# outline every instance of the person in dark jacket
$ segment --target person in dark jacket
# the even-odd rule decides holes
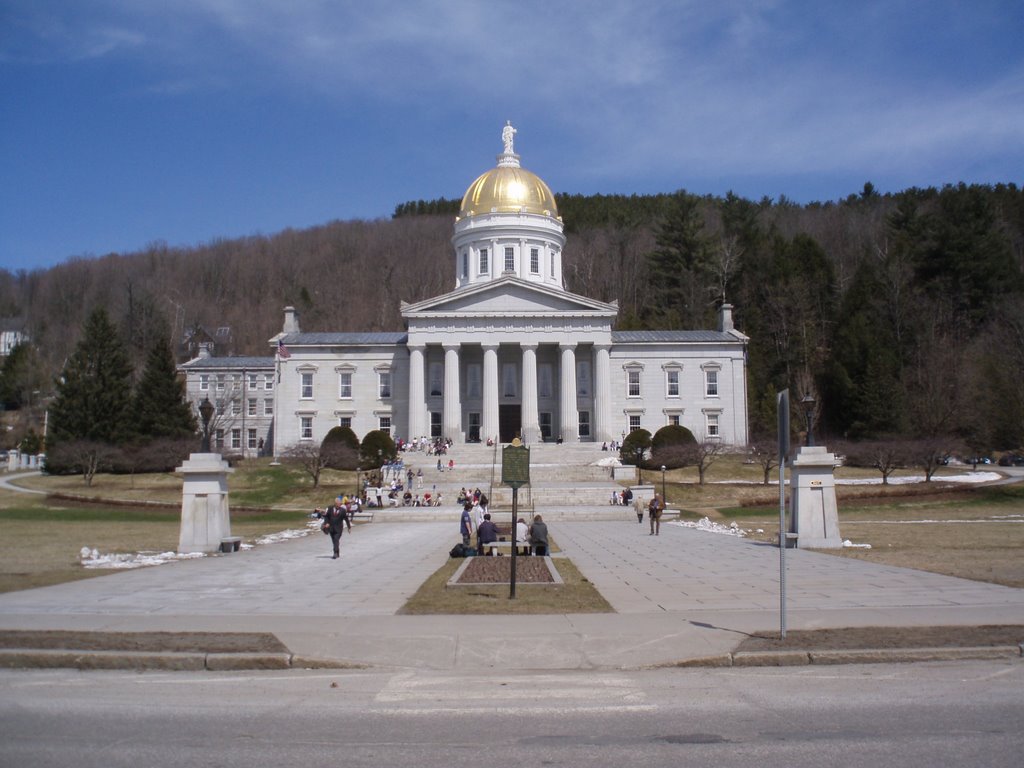
[[[327,525],[333,548],[333,555],[332,559],[337,559],[340,555],[340,542],[345,526],[349,524],[348,517],[348,512],[345,506],[337,502],[321,512],[320,516]]]
[[[535,554],[539,556],[546,556],[548,553],[548,532],[546,524],[544,523],[540,514],[536,514],[529,530],[530,542]]]
[[[485,513],[483,521],[478,527],[477,533],[478,543],[478,553],[483,554],[485,544],[497,541],[498,537],[497,527],[491,521],[491,516]]]

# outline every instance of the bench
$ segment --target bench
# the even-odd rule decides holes
[[[482,554],[493,554],[497,551],[498,554],[502,554],[505,550],[510,556],[512,549],[512,541],[497,541],[481,545]],[[522,548],[529,546],[529,545],[520,541],[519,546]],[[530,553],[532,554],[532,547],[530,547]]]
[[[230,553],[239,551],[242,539],[239,537],[226,537],[221,539],[220,544],[220,553]]]

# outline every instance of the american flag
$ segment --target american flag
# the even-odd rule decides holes
[[[286,359],[290,358],[291,354],[290,353],[284,344],[283,339],[279,339],[277,351],[278,355],[281,359]]]

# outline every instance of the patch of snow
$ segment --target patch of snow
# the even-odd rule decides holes
[[[856,544],[851,541],[847,539],[843,541],[843,548],[854,548],[871,549],[872,545],[864,543],[865,544]]]
[[[671,521],[665,524],[697,529],[705,532],[742,537],[746,536],[746,531],[738,527],[737,522],[732,522],[727,526],[704,517],[699,521],[695,522],[687,521]]]
[[[205,553],[197,553],[181,554],[174,552],[142,552],[131,554],[101,554],[96,548],[82,547],[80,551],[80,559],[83,567],[91,569],[131,569],[162,564],[168,562],[204,557]]]
[[[592,466],[609,467],[615,467],[622,466],[621,460],[617,457],[613,456],[609,456],[601,459],[593,463]]]

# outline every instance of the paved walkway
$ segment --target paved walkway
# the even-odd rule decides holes
[[[563,551],[614,606],[616,614],[535,616],[396,616],[403,603],[445,560],[457,538],[457,523],[372,523],[343,538],[341,559],[331,560],[329,539],[319,533],[230,555],[189,560],[38,589],[0,595],[0,629],[81,629],[133,631],[272,631],[297,655],[397,668],[466,669],[517,669],[631,668],[731,652],[745,632],[779,628],[779,550],[774,547],[666,523],[656,538],[634,521],[558,522],[549,525]],[[793,549],[786,553],[789,629],[854,626],[969,625],[989,623],[1024,623],[1024,591]]]

